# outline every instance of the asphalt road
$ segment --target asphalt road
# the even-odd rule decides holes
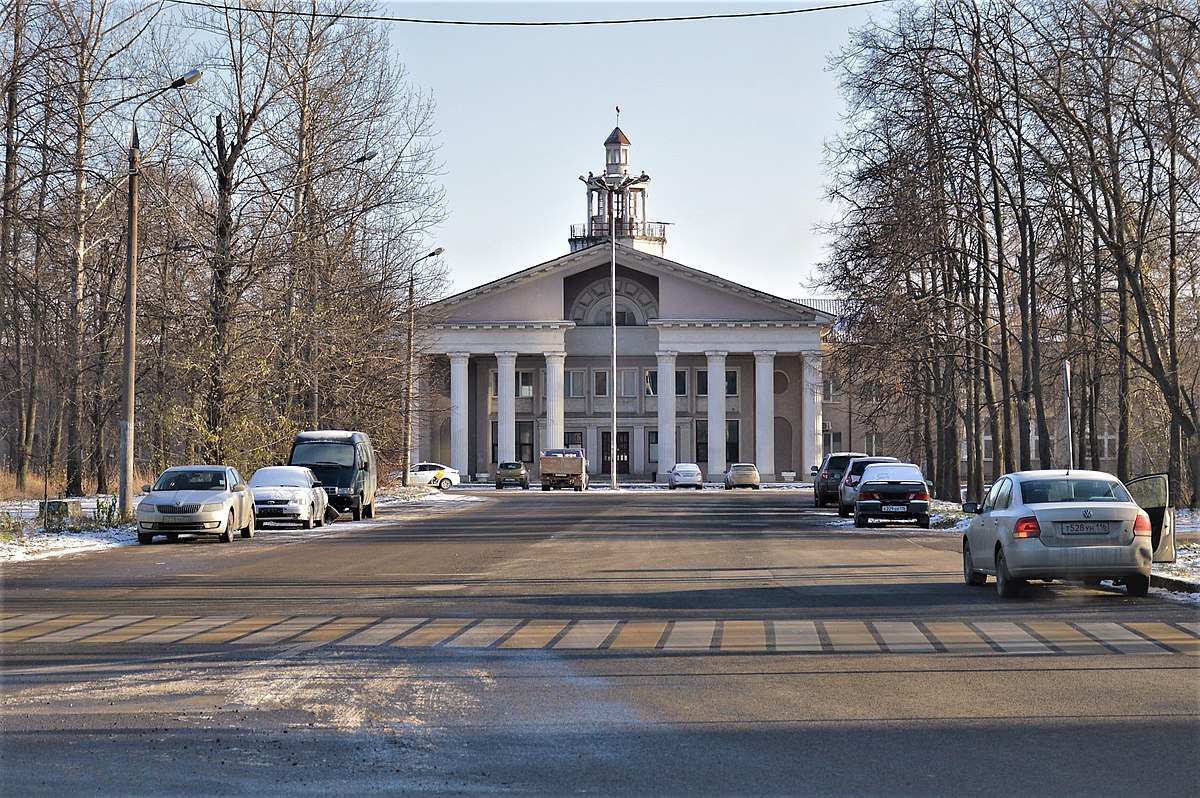
[[[455,506],[389,512],[379,519],[306,532],[266,528],[251,541],[164,543],[6,566],[0,593],[3,701],[0,711],[0,795],[390,795],[414,793],[485,795],[1091,795],[1127,791],[1163,796],[1199,794],[1200,614],[1194,607],[1059,584],[1035,584],[1013,602],[962,584],[958,540],[951,534],[900,528],[861,530],[826,527],[832,512],[798,504],[796,492],[505,492]]]

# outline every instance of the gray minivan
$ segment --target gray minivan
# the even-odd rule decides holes
[[[300,432],[294,439],[288,464],[310,468],[316,475],[329,495],[329,504],[341,511],[350,511],[353,519],[372,518],[376,515],[375,497],[378,480],[378,464],[368,434],[359,431],[318,430]]]

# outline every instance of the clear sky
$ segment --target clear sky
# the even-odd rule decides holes
[[[631,171],[649,174],[648,221],[667,222],[667,258],[787,298],[814,296],[808,281],[823,253],[823,240],[813,227],[832,215],[823,195],[823,143],[838,132],[843,108],[827,58],[847,43],[850,30],[890,12],[887,4],[776,17],[573,27],[473,27],[391,24],[392,47],[415,85],[434,97],[449,218],[430,245],[443,246],[455,293],[568,253],[569,226],[585,222],[586,191],[578,175],[603,171],[603,143],[616,124],[614,108],[620,106],[620,126],[631,142]],[[560,21],[776,11],[828,4],[807,2],[676,2],[384,2],[379,11],[389,16],[455,20]]]

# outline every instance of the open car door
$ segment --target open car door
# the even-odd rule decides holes
[[[1152,527],[1153,562],[1172,562],[1176,559],[1174,513],[1171,498],[1169,480],[1167,474],[1155,474],[1135,478],[1125,484],[1135,502],[1149,515]]]

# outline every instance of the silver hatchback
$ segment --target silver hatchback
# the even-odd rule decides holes
[[[1031,471],[1006,474],[995,482],[981,504],[965,503],[962,510],[972,516],[962,542],[964,581],[969,585],[983,585],[990,574],[994,576],[1000,597],[1013,597],[1028,579],[1072,579],[1098,585],[1102,579],[1125,585],[1128,595],[1143,596],[1148,592],[1152,562],[1174,560],[1173,516],[1165,474],[1131,480],[1128,488],[1112,475],[1096,471]]]

